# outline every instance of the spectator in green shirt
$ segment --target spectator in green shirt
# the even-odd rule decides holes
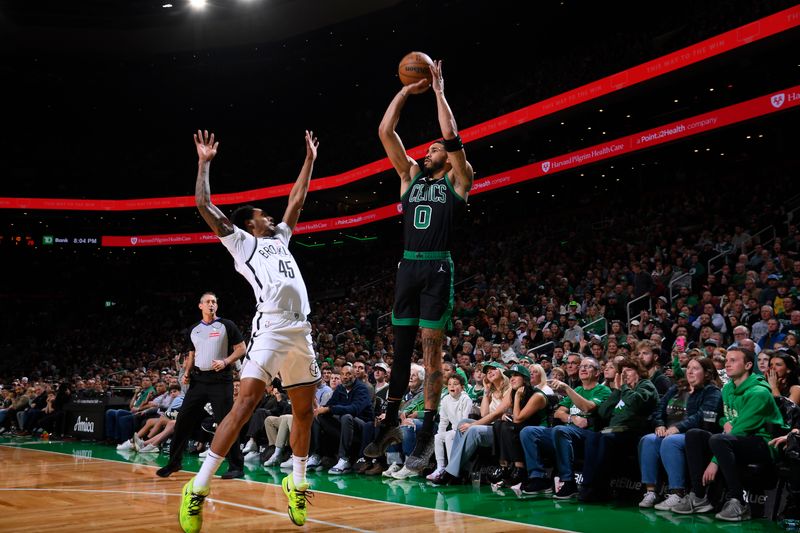
[[[578,500],[585,502],[598,501],[609,494],[602,486],[608,476],[610,464],[616,464],[611,459],[611,450],[618,454],[634,450],[641,437],[650,427],[649,419],[658,404],[658,393],[654,385],[648,378],[649,373],[640,359],[634,356],[628,356],[619,363],[620,370],[615,379],[615,387],[606,400],[597,407],[597,414],[606,426],[600,433],[590,432],[586,434],[584,458],[583,481]]]
[[[552,482],[544,467],[542,455],[546,453],[554,454],[556,458],[555,472],[563,484],[555,495],[555,499],[569,499],[577,493],[577,486],[574,477],[573,465],[574,461],[574,449],[585,441],[587,434],[596,431],[598,422],[596,415],[597,408],[612,392],[607,386],[597,383],[602,369],[600,364],[595,358],[587,357],[582,359],[578,368],[581,385],[573,389],[567,383],[557,380],[551,383],[552,388],[565,394],[556,411],[555,418],[565,424],[550,428],[534,426],[524,428],[519,434],[525,454],[529,477],[522,489],[525,494],[544,494],[552,492]]]
[[[726,371],[731,381],[722,388],[724,415],[719,421],[724,433],[713,434],[702,429],[692,429],[686,433],[686,453],[691,483],[691,492],[672,508],[674,513],[685,514],[710,512],[714,508],[707,496],[707,488],[721,473],[727,487],[727,498],[722,510],[715,515],[717,519],[736,522],[751,519],[749,504],[742,499],[743,489],[738,470],[738,464],[768,463],[774,459],[775,449],[767,446],[774,433],[784,434],[786,429],[780,410],[764,377],[752,372],[755,364],[755,352],[737,347],[729,350],[726,355]]]

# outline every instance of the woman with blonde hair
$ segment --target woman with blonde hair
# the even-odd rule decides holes
[[[484,393],[480,409],[481,418],[478,420],[464,419],[456,424],[456,432],[452,447],[452,455],[444,472],[436,479],[431,481],[438,485],[447,485],[459,481],[461,474],[461,470],[471,459],[479,447],[492,447],[494,443],[494,435],[492,423],[500,418],[513,406],[509,379],[504,373],[507,368],[499,362],[489,362],[484,365]]]
[[[530,384],[534,387],[538,388],[548,396],[556,394],[553,390],[547,383],[547,376],[543,367],[539,364],[533,364],[528,367],[531,376],[530,379]]]

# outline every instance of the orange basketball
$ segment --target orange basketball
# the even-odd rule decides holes
[[[399,78],[403,85],[407,85],[415,83],[424,78],[428,79],[429,83],[433,80],[429,67],[433,65],[432,59],[425,53],[415,51],[404,56],[399,65],[398,72]]]

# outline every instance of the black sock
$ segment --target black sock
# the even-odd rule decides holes
[[[388,427],[393,427],[398,425],[398,418],[399,408],[401,400],[399,399],[388,399],[387,404],[386,411],[386,415],[383,424]]]
[[[418,328],[409,326],[394,326],[395,339],[394,343],[395,351],[389,382],[388,399],[384,425],[391,427],[398,425],[398,414],[401,398],[407,389],[410,376],[410,365]]]
[[[437,410],[425,409],[421,431],[429,434],[433,434],[434,419],[437,412]]]

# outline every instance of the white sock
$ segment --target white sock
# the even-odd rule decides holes
[[[252,443],[252,445],[256,445],[256,442],[254,438],[250,438],[246,446],[250,446]]]
[[[293,458],[293,477],[295,488],[306,481],[306,467],[308,456],[299,457],[295,455]]]
[[[212,477],[220,466],[224,459],[224,457],[217,454],[210,449],[209,450],[206,459],[203,463],[195,479],[193,486],[196,489],[204,490],[208,488]]]
[[[273,457],[280,457],[282,454],[282,447],[278,447],[276,446],[274,450]],[[304,471],[305,473],[305,470]]]

